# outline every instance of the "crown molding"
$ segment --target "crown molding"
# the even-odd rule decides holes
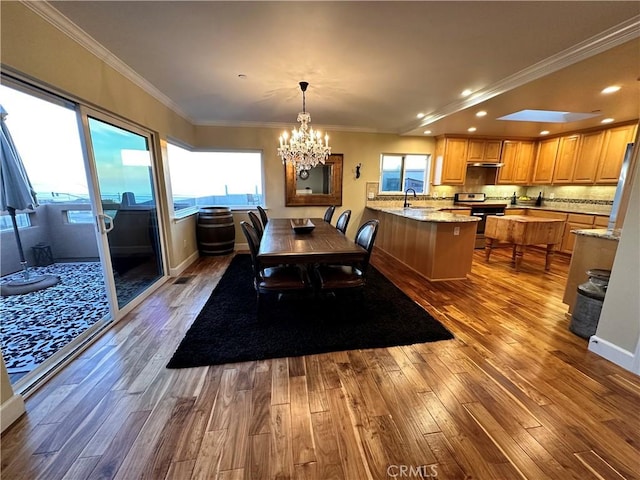
[[[590,38],[520,71],[475,93],[470,98],[450,103],[439,109],[428,114],[419,123],[414,124],[402,133],[406,135],[425,127],[453,114],[486,101],[521,86],[569,66],[639,37],[640,33],[640,14],[626,21],[621,23]]]
[[[192,123],[193,121],[181,108],[152,84],[136,72],[130,67],[78,26],[72,22],[47,1],[21,1],[22,4],[37,14],[53,26],[111,67],[126,78],[163,104]]]

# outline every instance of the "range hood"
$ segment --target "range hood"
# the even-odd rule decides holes
[[[476,162],[472,163],[467,163],[467,167],[483,167],[487,168],[491,167],[495,168],[504,166],[504,163],[492,162]]]

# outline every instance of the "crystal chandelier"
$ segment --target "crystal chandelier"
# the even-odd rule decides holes
[[[311,119],[310,114],[305,111],[305,93],[309,84],[306,82],[300,82],[299,84],[303,94],[303,111],[298,114],[297,121],[301,123],[299,129],[293,129],[290,136],[286,131],[280,137],[280,146],[277,151],[284,163],[289,163],[295,166],[297,175],[304,170],[309,170],[320,163],[324,164],[331,152],[328,142],[329,136],[325,135],[323,144],[321,131],[315,131],[309,126]]]

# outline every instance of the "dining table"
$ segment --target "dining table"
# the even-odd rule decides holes
[[[320,218],[299,219],[285,218],[269,218],[262,237],[258,253],[258,258],[263,266],[289,264],[319,264],[323,263],[344,264],[351,264],[365,260],[367,255],[367,251],[340,232],[334,226]],[[296,232],[294,225],[309,225],[309,221],[313,226],[313,230]]]

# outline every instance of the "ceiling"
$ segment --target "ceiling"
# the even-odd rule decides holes
[[[298,82],[307,80],[306,106],[315,127],[331,130],[395,133],[405,135],[464,133],[473,125],[477,135],[537,137],[542,129],[552,134],[600,125],[602,118],[613,117],[616,123],[640,117],[640,2],[608,1],[472,2],[294,2],[144,1],[140,2],[52,1],[42,10],[84,43],[109,50],[103,57],[194,124],[241,126],[293,126],[303,101]],[[599,114],[591,119],[561,124],[503,121],[495,118],[527,108]],[[622,87],[618,93],[603,95],[600,90],[613,83]],[[481,119],[474,115],[479,109],[489,112]],[[460,95],[465,88],[474,91],[469,97]],[[422,120],[415,117],[420,111],[426,115]]]

